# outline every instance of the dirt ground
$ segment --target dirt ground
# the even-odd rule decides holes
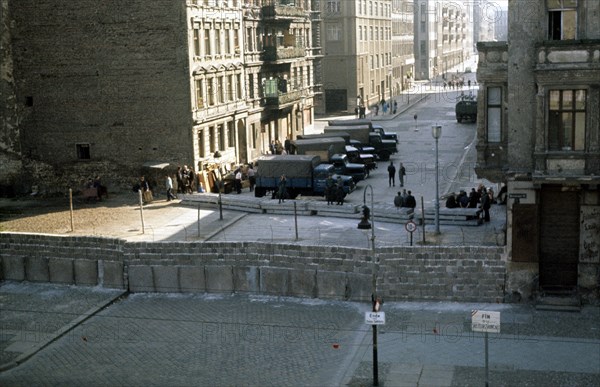
[[[109,193],[109,197],[100,201],[93,200],[89,201],[79,197],[73,196],[73,232],[71,225],[71,219],[70,202],[68,197],[49,198],[29,197],[23,197],[14,199],[0,198],[0,231],[25,232],[76,235],[90,235],[119,236],[125,230],[129,230],[140,227],[140,218],[139,199],[137,193],[130,192]],[[157,198],[151,203],[144,206],[144,218],[149,220],[159,212],[166,211],[176,211],[180,206],[178,200],[167,202],[163,196]]]

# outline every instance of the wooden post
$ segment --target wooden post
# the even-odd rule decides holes
[[[69,188],[69,194],[70,212],[70,216],[71,232],[74,232],[74,221],[73,202],[72,190],[73,189]]]
[[[138,190],[139,198],[139,203],[141,219],[142,230],[142,234],[145,234],[144,218],[143,211],[143,203],[142,190]]]

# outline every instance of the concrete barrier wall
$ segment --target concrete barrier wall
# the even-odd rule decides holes
[[[370,300],[374,272],[377,276],[378,293],[388,300],[428,300],[502,302],[504,293],[505,264],[501,257],[504,249],[493,247],[403,247],[378,249],[375,260],[370,249],[245,242],[129,242],[111,238],[55,236],[51,235],[0,233],[0,278],[6,280],[51,282],[128,289],[133,292],[182,292],[245,293],[362,301]]]

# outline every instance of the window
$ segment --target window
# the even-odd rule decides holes
[[[236,96],[238,100],[241,100],[243,98],[242,93],[242,76],[241,74],[237,74],[236,77]]]
[[[501,142],[502,112],[502,91],[501,87],[489,87],[487,90],[487,142]]]
[[[217,55],[221,54],[222,31],[224,30],[220,29],[220,25],[217,25],[217,29],[215,31],[215,50],[214,50]]]
[[[227,100],[230,101],[234,101],[235,99],[235,86],[234,75],[230,75],[226,76],[228,77],[227,83],[228,91]]]
[[[254,41],[254,34],[252,28],[247,28],[246,31],[246,40],[247,52],[251,52],[253,51]]]
[[[218,82],[217,91],[218,99],[218,103],[222,104],[225,100],[224,99],[225,90],[224,85],[224,77],[222,76],[220,76],[217,78]]]
[[[254,74],[249,74],[248,81],[248,90],[249,94],[248,94],[251,99],[255,98],[255,90],[254,81]]]
[[[208,102],[209,106],[214,106],[215,104],[215,78],[209,78],[207,82],[207,92]],[[213,149],[210,150],[213,151]]]
[[[551,40],[572,40],[577,38],[577,0],[547,0],[548,14],[548,38]]]
[[[575,150],[583,150],[585,146],[586,97],[586,90],[550,90],[549,95],[548,136],[548,148],[551,150],[562,150],[566,151]]]
[[[204,107],[204,99],[203,97],[204,81],[201,79],[195,81],[196,101],[196,108],[200,109]]]
[[[224,31],[225,36],[224,37],[225,50],[225,54],[232,54],[231,45],[231,29],[226,27],[226,28]]]
[[[341,9],[340,8],[340,0],[328,0],[327,3],[327,12],[332,13],[340,13]]]
[[[218,149],[222,151],[226,150],[225,149],[225,135],[226,135],[224,126],[223,124],[219,124],[218,126],[217,124],[217,132],[219,137],[218,140],[219,144],[218,145]]]
[[[340,41],[341,39],[341,30],[340,25],[336,24],[329,24],[327,27],[327,40],[330,41]]]
[[[90,144],[85,143],[79,143],[81,144],[76,144],[77,156],[78,160],[87,160],[91,159],[90,152]]]
[[[209,29],[205,27],[204,32],[204,50],[205,50],[204,54],[207,55],[211,55],[210,35],[210,31]]]
[[[200,30],[196,28],[195,27],[193,31],[194,49],[194,56],[200,56]]]
[[[235,147],[235,136],[234,123],[233,121],[229,121],[228,123],[227,121],[227,128],[228,146],[232,148]]]
[[[205,145],[204,132],[203,130],[199,130],[198,133],[198,142],[199,156],[201,157],[205,157],[205,150],[206,152]]]

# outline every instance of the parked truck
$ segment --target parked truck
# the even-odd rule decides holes
[[[374,147],[374,152],[378,157],[379,160],[388,161],[391,155],[398,152],[397,145],[394,140],[383,140],[380,135],[372,131],[369,126],[360,126],[326,126],[324,129],[324,133],[329,133],[344,132],[349,134],[352,140],[358,140],[361,145]]]
[[[328,162],[329,160],[334,154],[345,153],[346,141],[341,137],[316,137],[307,139],[303,138],[292,141],[292,146],[296,154],[303,155],[316,155],[320,156],[322,162]]]
[[[455,111],[457,122],[461,123],[465,120],[476,122],[477,118],[477,101],[475,96],[471,95],[463,95],[459,97],[459,100],[455,106]]]
[[[323,196],[325,192],[327,177],[332,176],[336,182],[339,176],[342,180],[345,194],[351,193],[355,188],[355,183],[352,177],[348,176],[335,174],[334,167],[332,164],[321,163],[320,157],[313,155],[269,155],[261,157],[257,160],[257,164],[255,192],[255,197],[263,197],[269,192],[274,199],[277,192],[281,176],[285,176],[286,180],[286,188],[288,197],[294,199],[299,195],[308,196]]]
[[[386,132],[383,126],[374,123],[370,120],[366,119],[354,119],[350,120],[332,120],[328,121],[328,126],[368,126],[374,132],[380,134],[381,138],[385,140],[393,140],[398,144],[398,138],[396,133]]]
[[[363,152],[357,148],[351,139],[349,134],[343,132],[335,133],[328,133],[304,135],[298,135],[298,140],[291,142],[296,154],[315,154],[320,156],[322,160],[329,160],[333,154],[345,154],[350,163],[360,164],[364,165],[367,177],[370,171],[377,168],[376,159],[373,154],[374,148],[369,149],[371,153]]]

